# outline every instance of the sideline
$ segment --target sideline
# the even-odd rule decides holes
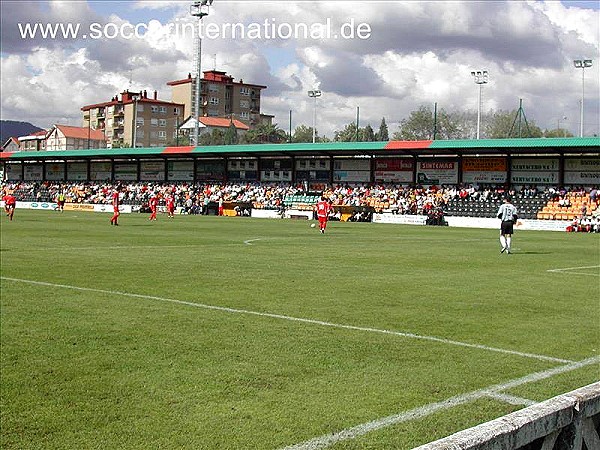
[[[550,356],[528,353],[476,344],[429,336],[397,331],[341,324],[311,319],[295,317],[291,316],[218,306],[148,295],[101,289],[81,287],[69,285],[22,279],[1,276],[0,280],[43,286],[113,295],[119,295],[127,297],[166,302],[206,309],[225,312],[257,316],[322,326],[340,329],[390,335],[413,339],[430,341],[439,343],[513,355],[528,358],[559,363],[574,363],[574,361]]]
[[[294,445],[286,447],[282,450],[315,450],[325,448],[345,440],[354,439],[375,430],[428,416],[436,412],[464,404],[486,397],[500,393],[505,390],[533,382],[540,381],[564,373],[579,369],[600,362],[600,356],[596,356],[578,362],[535,373],[503,383],[494,385],[478,390],[452,397],[442,401],[429,404],[408,411],[378,419],[343,430],[339,432],[325,435]]]
[[[595,265],[593,266],[588,266],[572,267],[566,268],[548,269],[547,272],[554,273],[562,273],[579,275],[594,276],[600,276],[600,270],[598,273],[576,272],[580,269],[585,269],[600,268],[600,265]]]

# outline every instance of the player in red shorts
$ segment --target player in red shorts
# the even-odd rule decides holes
[[[151,211],[151,216],[150,214],[149,220],[157,220],[157,216],[158,196],[154,193],[149,200],[149,207]]]
[[[119,194],[119,190],[118,189],[113,192],[113,193],[111,197],[111,203],[113,207],[113,215],[110,222],[112,226],[113,225],[118,226],[118,218],[120,214],[119,208],[120,204]]]
[[[3,198],[3,199],[5,203],[5,208],[6,214],[11,222],[13,219],[14,211],[16,207],[16,198],[11,194],[6,194]]]
[[[165,198],[167,213],[169,218],[174,218],[175,204],[174,195],[170,194]]]
[[[326,200],[325,196],[322,196],[320,201],[316,205],[316,210],[317,216],[319,223],[319,227],[321,234],[324,234],[327,224],[328,216],[332,208],[331,204]]]

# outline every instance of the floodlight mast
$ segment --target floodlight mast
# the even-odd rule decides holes
[[[203,17],[207,16],[209,12],[209,8],[212,4],[214,0],[201,0],[197,1],[194,1],[190,7],[190,14],[195,17],[198,17],[198,27],[196,35],[194,58],[195,56],[195,67],[195,88],[194,97],[195,103],[194,112],[195,124],[194,129],[193,144],[197,146],[199,143],[199,121],[201,114],[200,102],[201,84],[202,75],[201,68],[201,53],[202,49],[201,30],[201,22]]]
[[[584,94],[585,68],[592,67],[592,59],[578,59],[573,61],[574,67],[582,69],[582,90],[580,108],[580,137],[583,137],[584,133]]]
[[[312,139],[313,145],[316,141],[316,113],[317,101],[317,97],[320,97],[322,94],[321,90],[315,89],[313,90],[309,90],[308,92],[308,96],[312,98],[314,98],[313,121],[313,134]]]
[[[482,71],[472,71],[471,74],[474,78],[474,82],[479,85],[478,106],[477,124],[476,139],[479,140],[480,138],[480,130],[482,99],[482,85],[488,83],[488,73],[487,69]]]

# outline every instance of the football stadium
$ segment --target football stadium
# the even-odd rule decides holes
[[[600,254],[598,196],[600,161],[598,138],[571,138],[311,144],[283,144],[2,153],[4,196],[16,197],[15,217],[1,217],[1,291],[2,447],[9,449],[104,448],[261,449],[562,448],[597,449],[600,405]],[[501,252],[499,207],[507,197],[518,210],[510,252]],[[316,228],[315,204],[323,197],[332,207],[324,234]],[[175,215],[167,214],[167,198],[173,198]],[[117,228],[110,221],[115,206],[119,211]]]

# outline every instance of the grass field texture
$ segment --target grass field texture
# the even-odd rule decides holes
[[[109,214],[17,210],[13,223],[1,218],[1,448],[6,449],[312,449],[408,449],[599,380],[600,376],[600,239],[598,235],[516,231],[511,255],[501,254],[497,230],[489,230],[332,222],[323,236],[306,221],[219,217],[182,216],[150,222],[145,214],[121,215],[119,227],[109,226]],[[486,389],[505,396],[492,396]]]

